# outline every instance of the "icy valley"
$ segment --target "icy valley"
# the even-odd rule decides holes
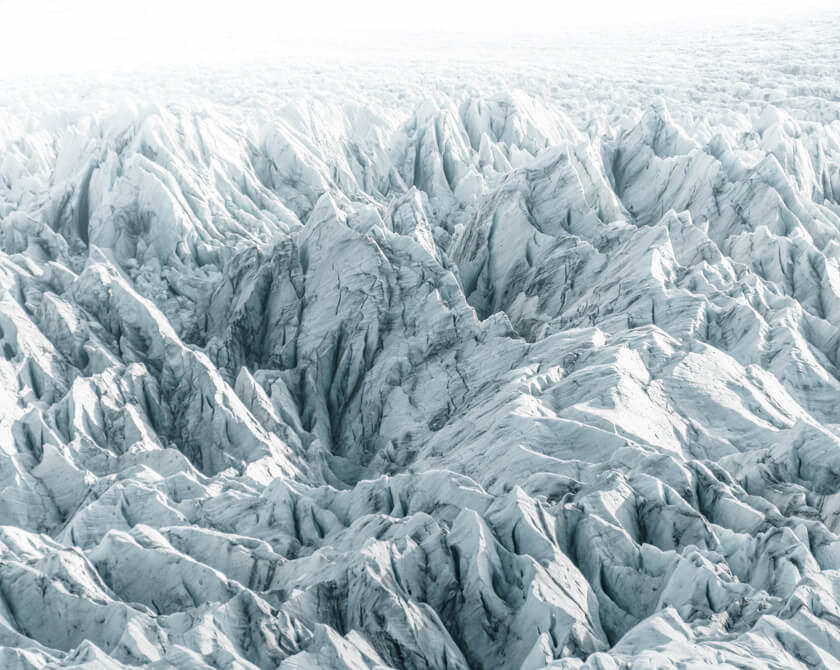
[[[13,80],[0,87],[0,668],[404,669],[840,668],[840,23],[824,21],[650,41],[489,44],[440,60],[422,48],[261,68],[122,75],[95,81]]]

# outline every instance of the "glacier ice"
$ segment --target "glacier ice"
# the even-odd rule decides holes
[[[156,102],[44,92],[57,110],[35,117],[30,99],[0,110],[0,668],[569,668],[840,668],[840,109],[830,53],[822,70],[798,42],[790,64],[759,62],[739,79],[708,71],[706,90],[688,91],[649,74],[634,94],[634,73],[614,74],[609,93],[567,76],[559,99],[523,66],[514,92],[448,91],[408,78],[405,96],[374,103],[345,81],[358,100],[295,98],[279,106],[261,81],[245,78],[242,90],[219,72],[219,92],[166,93]]]

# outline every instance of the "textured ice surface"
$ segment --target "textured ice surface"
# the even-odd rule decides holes
[[[445,60],[420,47],[351,63],[335,60],[248,71],[121,76],[107,81],[6,83],[0,96],[0,663],[2,668],[540,668],[840,668],[840,37],[835,20],[779,28],[598,44],[581,34],[568,44],[485,45]]]

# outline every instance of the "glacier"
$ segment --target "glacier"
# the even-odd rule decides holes
[[[840,656],[840,86],[840,37],[831,23],[781,27],[762,36],[728,31],[687,50],[681,40],[647,45],[659,65],[641,73],[626,59],[628,45],[573,45],[560,65],[542,63],[547,46],[505,63],[477,58],[456,72],[443,62],[406,74],[410,57],[349,68],[341,61],[246,73],[135,75],[101,84],[17,83],[3,85],[0,122],[0,668],[157,668],[395,668],[616,670],[620,668],[839,668]],[[465,71],[476,86],[458,90]]]

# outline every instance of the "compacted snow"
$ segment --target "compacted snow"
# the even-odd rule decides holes
[[[840,22],[827,21],[681,35],[657,41],[639,35],[597,43],[586,33],[555,41],[485,44],[437,58],[435,44],[360,49],[358,59],[288,60],[282,66],[113,76],[92,81],[7,81],[0,88],[0,656],[1,668],[523,668],[840,668]]]

